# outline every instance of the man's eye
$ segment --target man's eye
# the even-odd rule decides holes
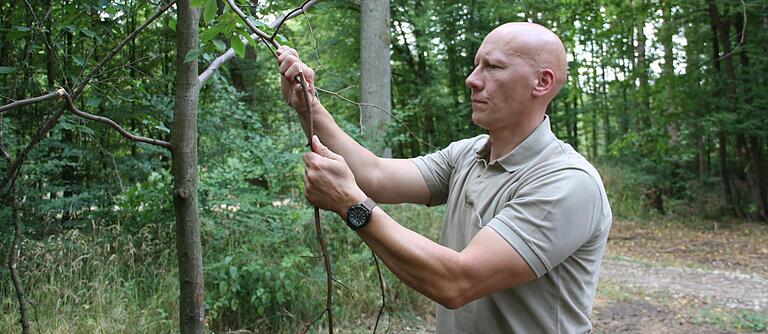
[[[486,67],[488,70],[496,70],[501,69],[501,67],[496,65],[490,64],[486,65]]]

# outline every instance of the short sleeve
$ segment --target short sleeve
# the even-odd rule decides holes
[[[587,171],[576,169],[564,169],[541,177],[522,187],[517,193],[487,225],[493,229],[515,248],[539,278],[567,258],[592,238],[603,214],[600,187]]]
[[[451,177],[464,156],[474,159],[474,153],[473,148],[475,144],[481,136],[473,138],[454,142],[444,149],[438,151],[424,156],[413,158],[411,160],[418,168],[427,184],[431,194],[431,198],[429,206],[441,205],[446,203],[450,186]]]

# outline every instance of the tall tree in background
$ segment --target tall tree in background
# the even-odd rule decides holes
[[[390,23],[389,0],[371,0],[361,2],[361,17],[360,54],[361,82],[360,101],[362,105],[361,123],[366,135],[370,140],[370,147],[375,154],[387,157],[391,157],[391,149],[385,147],[384,140],[391,117],[386,113],[391,113],[391,76],[390,53]],[[373,106],[383,109],[384,113],[380,110]]]

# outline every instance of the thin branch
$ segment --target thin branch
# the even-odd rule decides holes
[[[309,32],[312,37],[313,41],[313,52],[318,63],[318,70],[326,71],[332,74],[336,75],[336,73],[324,66],[320,57],[319,52],[319,42],[317,37],[312,27],[309,16],[308,12],[303,11],[304,16]]]
[[[4,187],[10,183],[13,186],[23,163],[31,150],[37,145],[58,122],[61,117],[68,109],[62,108],[47,120],[41,128],[37,131],[28,145],[17,155],[16,159],[9,167],[6,171],[3,182],[0,188]],[[82,92],[85,86],[97,75],[100,68],[110,60],[126,45],[138,35],[138,34],[163,13],[173,6],[176,0],[170,0],[170,2],[161,8],[151,17],[146,20],[141,26],[137,28],[114,48],[90,71],[88,75],[75,89],[71,97],[72,100],[76,100]]]
[[[76,107],[70,95],[60,88],[67,104],[67,109],[76,115],[81,117],[87,119],[107,124],[113,128],[126,138],[137,142],[141,142],[163,147],[171,150],[171,143],[157,139],[134,135],[128,132],[115,122],[112,120],[106,117],[94,115],[81,111]]]
[[[25,292],[17,268],[18,257],[20,253],[21,233],[21,220],[20,213],[21,203],[19,202],[15,187],[11,191],[11,196],[14,226],[14,236],[11,247],[9,248],[8,261],[8,267],[10,271],[13,284],[16,291],[17,298],[19,303],[20,321],[22,328],[22,334],[29,334],[29,324],[27,308],[27,301]]]
[[[12,186],[9,189],[9,193],[14,184],[19,173],[22,165],[30,151],[37,145],[58,122],[61,117],[68,109],[61,108],[45,122],[43,126],[36,132],[27,146],[17,155],[16,160],[10,165],[6,171],[3,183],[0,188],[4,187],[9,184]]]
[[[384,310],[387,309],[388,312],[391,312],[388,307],[386,303],[386,297],[383,276],[382,276],[378,260],[375,252],[371,248],[371,254],[373,258],[375,265],[380,285],[380,291],[382,304],[378,312],[378,313],[373,331],[373,334],[375,334],[378,328],[379,322]],[[389,327],[389,322],[388,325]]]
[[[299,322],[306,325],[304,329],[301,333],[304,334],[308,333],[308,332],[311,328],[313,324],[317,322],[327,311],[328,310],[324,310],[324,311],[314,318],[310,323],[306,323],[306,324],[300,321]],[[298,319],[294,317],[294,319],[298,320]]]
[[[270,36],[257,28],[252,24],[238,7],[231,0],[227,0],[228,4],[232,7],[233,11],[238,14],[252,32],[251,38],[258,38],[267,45],[275,58],[278,58],[274,52],[273,47],[280,47],[274,39],[275,36]],[[211,77],[213,73],[225,63],[235,57],[235,52],[233,48],[229,48],[226,52],[215,59],[198,77],[198,81],[201,86]],[[302,6],[293,10],[288,14],[284,15],[268,24],[269,28],[278,29],[286,21],[299,15],[298,10],[304,11],[316,3],[318,0],[311,0],[305,2]]]
[[[320,218],[319,208],[315,207],[314,210],[314,220],[317,236],[323,256],[326,273],[327,281],[326,312],[328,316],[328,325],[329,333],[333,334],[333,312],[332,305],[333,279],[330,255],[328,251],[325,239],[322,233],[322,228]],[[298,79],[303,91],[304,99],[310,120],[309,125],[308,142],[310,147],[314,152],[314,148],[311,144],[312,138],[315,135],[313,119],[313,111],[309,102],[310,100],[310,95],[308,86],[304,76],[303,72],[299,72]]]
[[[0,115],[6,112],[19,107],[26,105],[40,102],[48,100],[56,97],[61,96],[60,91],[58,90],[41,96],[15,101],[11,103],[6,105],[0,106]]]
[[[306,0],[301,6],[294,9],[285,15],[277,19],[278,23],[276,27],[273,27],[275,30],[270,38],[274,40],[285,21],[292,18],[297,16],[304,12],[307,8],[311,7],[317,0]]]
[[[234,2],[234,0],[227,0],[227,2],[231,8],[241,19],[253,34],[255,34],[259,37],[267,41],[275,48],[279,48],[280,44],[267,34],[256,27],[247,17]]]
[[[1,114],[0,116],[0,153],[5,160],[9,163],[11,163],[13,159],[12,158],[3,143],[3,118]]]
[[[138,27],[128,36],[123,40],[104,57],[89,73],[86,77],[74,90],[72,94],[72,100],[77,99],[82,92],[84,88],[90,81],[92,79],[99,74],[99,70],[109,61],[126,45],[131,41],[143,30],[153,22],[161,15],[175,4],[176,0],[170,0],[167,4],[162,7],[152,16],[145,21],[142,25]]]
[[[385,113],[394,119],[402,126],[418,141],[436,151],[438,148],[427,142],[423,140],[414,133],[405,123],[395,116],[390,112],[378,106],[373,104],[356,102],[339,94],[340,93],[327,90],[317,87],[315,87],[317,91],[334,96],[346,102],[356,105],[362,114],[362,107],[371,107]]]
[[[742,28],[740,34],[741,35],[739,43],[729,52],[725,54],[717,59],[718,61],[726,58],[730,56],[744,45],[745,37],[746,34],[747,20],[746,5],[744,1],[745,0],[741,0],[742,8],[742,13],[743,19]]]

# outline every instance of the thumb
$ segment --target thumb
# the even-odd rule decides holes
[[[340,160],[341,157],[337,154],[333,152],[321,143],[319,139],[315,134],[312,138],[312,143],[313,151],[323,157],[328,158],[334,160]]]

